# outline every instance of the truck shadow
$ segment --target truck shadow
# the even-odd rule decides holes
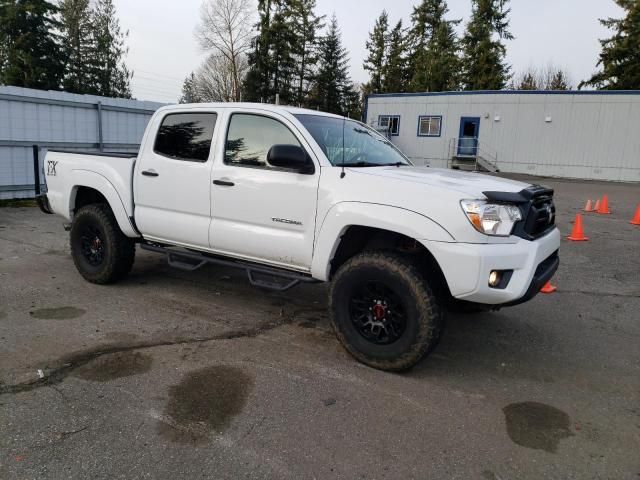
[[[454,381],[462,377],[479,386],[491,379],[498,381],[517,378],[539,382],[549,383],[555,381],[552,373],[557,367],[547,353],[554,346],[554,338],[543,323],[536,323],[534,318],[529,315],[526,307],[521,306],[497,312],[490,312],[471,315],[449,314],[444,335],[440,344],[431,355],[425,358],[405,375],[417,378],[441,379],[445,381]]]

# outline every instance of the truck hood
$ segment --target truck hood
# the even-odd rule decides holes
[[[351,172],[386,178],[390,180],[415,183],[448,190],[455,190],[467,198],[480,199],[484,198],[483,191],[518,192],[530,186],[525,183],[484,174],[463,172],[453,170],[424,167],[378,167],[350,169]]]

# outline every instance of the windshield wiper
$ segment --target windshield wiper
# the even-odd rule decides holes
[[[380,164],[380,166],[394,166],[399,167],[403,166],[407,166],[409,165],[401,162],[394,162],[396,163]]]

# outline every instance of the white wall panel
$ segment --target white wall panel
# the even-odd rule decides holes
[[[498,153],[498,166],[503,171],[547,176],[624,181],[640,181],[640,136],[637,132],[640,125],[640,92],[568,92],[564,93],[536,92],[454,92],[450,94],[420,94],[369,96],[367,103],[367,123],[371,124],[382,114],[396,114],[401,116],[400,135],[391,139],[416,163],[434,166],[446,166],[450,156],[449,143],[458,136],[461,117],[481,117],[479,140]],[[437,138],[416,136],[419,115],[443,115],[442,136]]]

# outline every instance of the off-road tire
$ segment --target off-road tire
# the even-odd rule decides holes
[[[72,256],[77,269],[82,276],[89,282],[97,284],[107,284],[115,282],[125,277],[130,271],[134,262],[135,254],[135,242],[122,233],[109,206],[105,204],[90,204],[79,209],[76,213],[73,220],[70,233],[70,244]],[[102,239],[100,244],[104,246],[104,252],[102,260],[97,264],[92,264],[88,258],[83,254],[83,236],[87,228],[96,231]]]
[[[339,268],[332,282],[329,294],[331,322],[338,339],[349,353],[359,361],[374,368],[389,371],[401,371],[412,367],[437,346],[443,329],[445,311],[426,278],[411,257],[392,252],[382,251],[378,252],[365,252],[352,257]],[[369,341],[359,332],[351,317],[350,304],[353,292],[364,282],[380,282],[392,290],[400,300],[406,312],[406,326],[401,336],[391,344],[379,345]]]

